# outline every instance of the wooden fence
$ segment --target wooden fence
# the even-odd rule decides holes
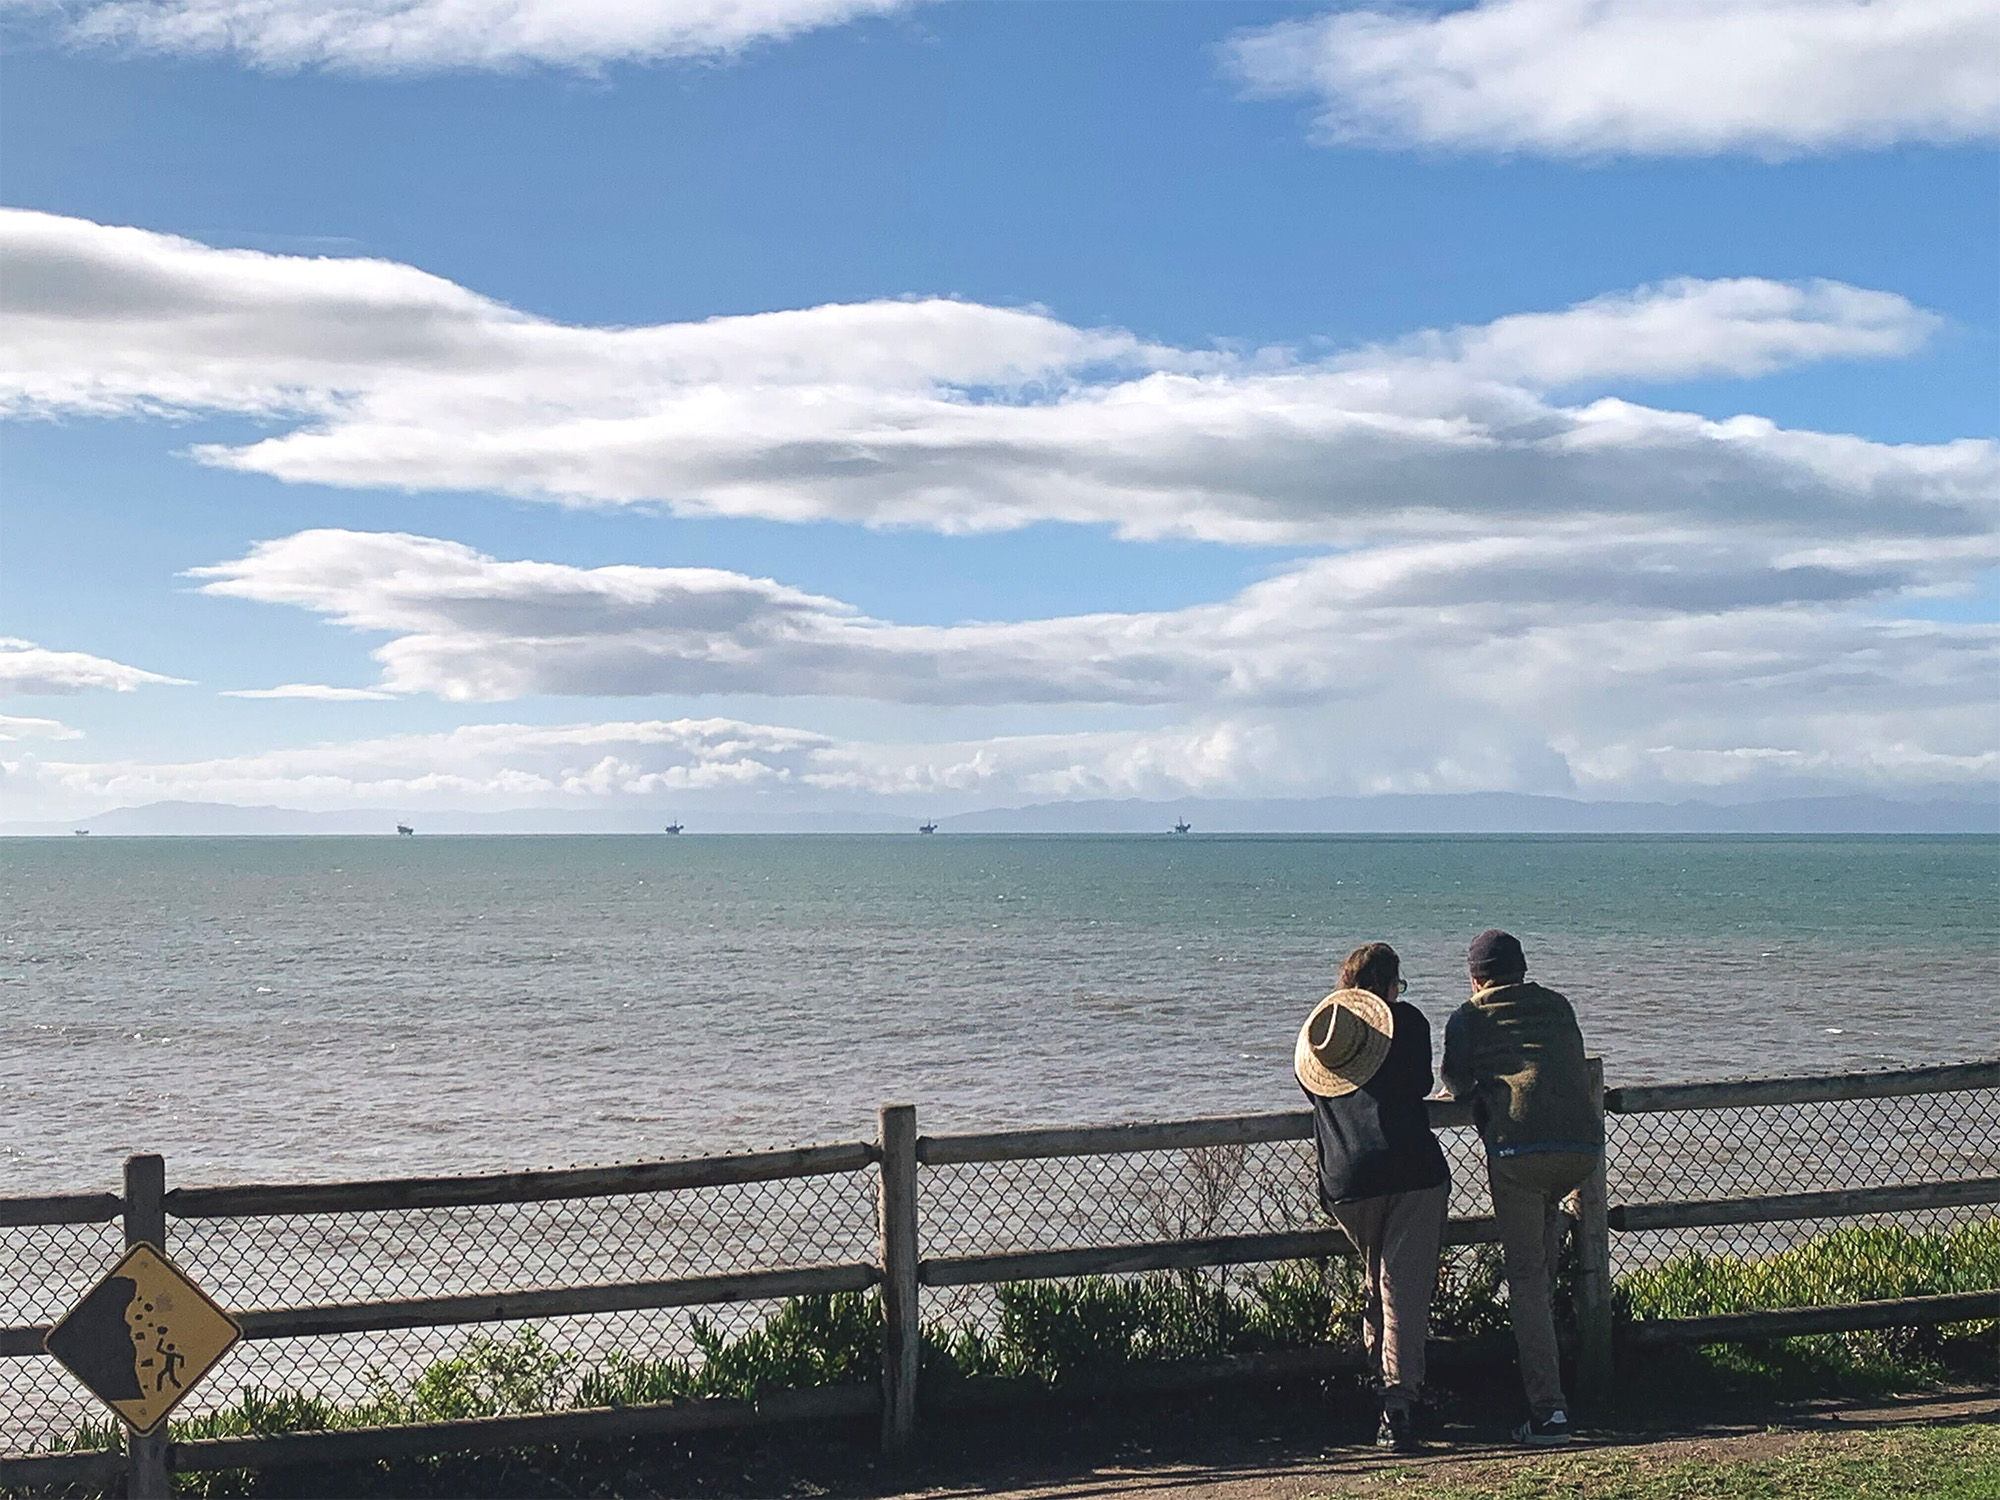
[[[964,1385],[922,1400],[919,1362],[921,1289],[1321,1258],[1350,1253],[1344,1234],[1327,1227],[925,1257],[919,1231],[925,1172],[940,1168],[1309,1141],[1312,1115],[1299,1111],[1144,1124],[930,1136],[919,1134],[914,1106],[883,1106],[877,1140],[606,1168],[337,1183],[167,1188],[161,1157],[130,1158],[122,1192],[0,1198],[0,1227],[122,1224],[125,1242],[167,1246],[169,1221],[357,1214],[639,1195],[873,1172],[879,1236],[874,1259],[708,1275],[239,1310],[246,1342],[695,1306],[879,1288],[884,1326],[880,1383],[773,1393],[754,1401],[692,1400],[407,1425],[177,1441],[131,1435],[120,1450],[0,1456],[0,1486],[99,1485],[150,1498],[169,1494],[171,1472],[305,1464],[810,1421],[880,1418],[885,1448],[898,1452],[917,1438],[921,1416],[951,1405],[1006,1398],[1010,1392]],[[1872,1215],[2000,1203],[2000,1176],[1984,1175],[1831,1191],[1609,1204],[1603,1165],[1578,1194],[1577,1352],[1583,1389],[1608,1389],[1618,1347],[1745,1340],[2000,1317],[2000,1290],[1613,1325],[1611,1236],[1622,1233]],[[2000,1090],[2000,1060],[1940,1068],[1742,1082],[1601,1089],[1604,1110],[1611,1116],[1750,1109]],[[1359,1369],[1358,1350],[1327,1347],[1120,1373],[1122,1389]],[[45,1325],[0,1327],[0,1359],[41,1356]],[[1467,1246],[1497,1239],[1490,1217],[1451,1219],[1445,1241]],[[1440,1129],[1469,1126],[1467,1106],[1436,1101],[1431,1118]]]

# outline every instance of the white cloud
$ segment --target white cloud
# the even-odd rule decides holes
[[[838,306],[630,329],[564,327],[517,312],[403,265],[226,251],[134,230],[17,211],[0,216],[9,318],[0,352],[0,400],[17,412],[248,411],[284,426],[264,441],[196,450],[204,461],[296,481],[367,487],[482,490],[576,503],[663,502],[683,514],[842,521],[967,533],[1051,520],[1112,526],[1125,536],[1345,545],[1389,534],[1460,535],[1578,515],[1669,517],[1857,533],[1980,531],[2000,492],[2000,445],[1979,441],[1905,447],[1781,428],[1751,416],[1718,422],[1606,398],[1563,405],[1551,390],[1700,375],[1755,375],[1800,360],[1891,355],[1916,347],[1936,320],[1899,297],[1830,283],[1680,282],[1309,362],[1282,350],[1243,355],[1157,347],[1119,330],[1076,329],[1043,312],[932,299]]]
[[[1634,292],[1604,295],[1557,313],[1514,314],[1483,326],[1410,340],[1412,356],[1486,378],[1544,390],[1609,379],[1672,380],[1709,376],[1753,377],[1824,359],[1906,356],[1920,347],[1942,322],[1897,295],[1821,280],[1790,284],[1754,278],[1708,280],[1678,278]]]
[[[128,692],[146,684],[185,685],[187,680],[158,674],[86,653],[49,650],[17,638],[0,638],[0,696],[67,695],[94,689]]]
[[[1698,710],[1672,721],[1672,741],[1570,728],[1556,745],[1518,706],[1490,705],[1486,720],[1428,723],[1435,709],[1420,696],[1391,694],[1324,709],[1267,715],[1208,715],[1162,727],[925,743],[866,742],[724,718],[549,725],[497,724],[177,763],[0,759],[0,792],[10,816],[65,816],[108,805],[184,800],[329,809],[360,806],[480,808],[637,806],[730,807],[882,806],[940,814],[1011,803],[1096,797],[1289,796],[1518,790],[1602,796],[1679,796],[1722,789],[1736,795],[1866,790],[1890,793],[1987,794],[2000,770],[1990,709],[1979,724],[1924,710],[1858,719],[1831,706],[1805,739],[1773,744],[1702,718]],[[1411,716],[1426,723],[1423,743],[1400,729]]]
[[[1845,545],[1793,555],[1699,534],[1659,530],[1622,536],[1591,533],[1387,545],[1303,562],[1220,603],[1156,612],[918,628],[869,619],[845,604],[773,581],[713,570],[501,562],[454,543],[406,535],[314,531],[262,544],[237,561],[200,570],[206,592],[310,608],[350,628],[394,633],[378,650],[385,689],[469,700],[564,694],[850,697],[938,707],[1117,704],[1167,721],[1153,727],[898,745],[841,741],[765,728],[729,730],[728,784],[834,796],[960,800],[955,805],[1086,796],[1303,795],[1337,792],[1516,790],[1667,794],[1713,789],[1813,790],[1985,785],[2000,768],[2000,625],[1897,620],[1856,607],[2000,561],[2000,541],[1989,535],[1974,549]],[[597,755],[606,797],[713,771],[652,748]],[[510,784],[541,796],[589,780],[566,758],[557,770],[513,762],[449,784],[453,790],[492,796]],[[360,779],[358,797],[407,790],[380,775]]]
[[[1986,0],[1482,0],[1461,10],[1346,10],[1248,33],[1230,43],[1226,55],[1237,73],[1263,93],[1313,95],[1320,103],[1318,130],[1327,140],[1570,156],[1756,153],[1769,156],[1900,143],[1983,141],[2000,135],[2000,9]]]
[[[43,761],[5,765],[10,795],[71,805],[185,799],[332,807],[385,801],[404,806],[529,806],[689,792],[717,793],[801,784],[834,742],[816,734],[720,719],[540,726],[513,724],[466,726],[445,733],[408,735],[177,763],[126,761],[90,764]]]
[[[647,328],[565,328],[404,266],[235,252],[41,214],[0,214],[9,314],[0,343],[0,395],[18,415],[246,412],[274,425],[265,442],[202,450],[208,461],[311,482],[489,490],[576,503],[661,502],[685,513],[981,531],[1052,520],[1105,525],[1125,535],[1304,544],[1326,552],[1218,602],[1165,611],[929,626],[882,620],[788,582],[708,569],[573,566],[489,557],[450,541],[400,534],[306,531],[198,571],[208,592],[308,609],[378,640],[379,682],[350,690],[291,683],[256,695],[428,694],[460,702],[552,695],[692,695],[888,701],[932,737],[896,746],[723,721],[487,728],[172,766],[137,762],[10,771],[64,796],[302,802],[627,796],[705,786],[803,796],[999,800],[1071,796],[1515,789],[1607,792],[1961,786],[1994,774],[1998,627],[1896,620],[1899,600],[1963,588],[2000,560],[2000,445],[1980,440],[1902,446],[1638,405],[1618,383],[1763,373],[1803,361],[1907,354],[1937,321],[1898,296],[1825,282],[1681,281],[1328,356],[1164,348],[1117,329],[1078,329],[1045,312],[928,300],[827,307]],[[1076,733],[961,740],[968,716],[1017,703]]]
[[[0,399],[17,410],[340,412],[371,392],[397,402],[435,391],[466,401],[522,399],[553,380],[579,386],[578,410],[647,407],[670,395],[728,388],[911,392],[991,386],[1013,390],[1063,378],[1092,365],[1171,360],[1173,351],[1145,348],[1127,333],[1079,331],[1038,311],[999,309],[943,299],[892,300],[635,328],[573,327],[530,316],[410,266],[366,258],[310,257],[214,248],[183,238],[20,209],[0,209],[0,246],[10,270],[0,295],[8,320],[0,350]]]
[[[25,739],[70,740],[82,737],[82,732],[53,719],[18,716],[0,715],[0,741],[16,741]]]
[[[1793,681],[1835,663],[1897,697],[1884,675],[1912,670],[1908,656],[1947,651],[1951,633],[1843,616],[1845,606],[1950,581],[2000,560],[2000,536],[1930,548],[1913,539],[1886,550],[1854,545],[1801,558],[1753,541],[1657,529],[1386,545],[1301,563],[1220,603],[1142,614],[1095,614],[1008,623],[908,626],[868,618],[844,603],[769,580],[714,569],[568,565],[492,559],[458,543],[402,534],[315,530],[260,544],[238,560],[194,570],[206,593],[304,607],[357,630],[394,633],[374,654],[383,666],[382,690],[477,702],[540,695],[736,694],[858,698],[932,705],[1311,703],[1400,683],[1465,706],[1485,703],[1493,686],[1540,705],[1577,693],[1657,692],[1690,682],[1703,694],[1770,693],[1775,673]],[[1964,657],[1964,693],[2000,662]],[[1712,633],[1698,653],[1686,648],[1696,622]],[[1751,650],[1762,642],[1781,654],[1777,668]]]
[[[227,55],[264,70],[287,70],[320,66],[368,74],[407,75],[459,69],[504,70],[536,65],[591,71],[612,62],[642,62],[733,54],[751,45],[902,8],[910,0],[69,0],[58,5],[63,37],[75,44],[102,44],[183,56]]]
[[[396,699],[396,694],[376,689],[357,688],[308,683],[287,683],[264,689],[223,690],[217,696],[262,700],[305,700],[339,702],[358,701],[390,701]]]

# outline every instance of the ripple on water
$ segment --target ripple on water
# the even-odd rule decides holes
[[[7,841],[0,867],[12,1178],[21,1192],[110,1181],[125,1151],[161,1149],[178,1181],[465,1169],[635,1157],[871,1134],[877,1100],[914,1098],[933,1130],[1291,1107],[1288,1037],[1354,942],[1391,940],[1435,1029],[1463,995],[1462,944],[1494,922],[1523,935],[1537,975],[1571,995],[1614,1080],[1641,1081],[1909,1064],[2000,1053],[1992,967],[2000,839],[1217,839],[1168,845],[1148,838],[817,839],[579,839]]]

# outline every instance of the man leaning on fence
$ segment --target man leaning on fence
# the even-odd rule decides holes
[[[1531,1415],[1514,1437],[1532,1446],[1559,1446],[1572,1436],[1567,1404],[1562,1390],[1552,1302],[1553,1281],[1567,1219],[1560,1202],[1590,1176],[1603,1152],[1603,1121],[1591,1093],[1580,1029],[1569,1001],[1561,993],[1526,980],[1527,963],[1518,939],[1491,928],[1475,938],[1467,954],[1472,993],[1447,1022],[1441,1073],[1452,1097],[1472,1100],[1475,1122],[1485,1143],[1493,1208],[1505,1255],[1511,1321]]]
[[[1376,1444],[1401,1452],[1416,1447],[1412,1413],[1424,1376],[1428,1321],[1449,1194],[1449,1170],[1429,1123],[1425,1100],[1433,1084],[1430,1029],[1421,1012],[1398,998],[1404,988],[1397,953],[1385,943],[1369,943],[1353,951],[1342,965],[1339,989],[1318,1004],[1299,1033],[1295,1048],[1295,1075],[1313,1103],[1322,1205],[1357,1246],[1366,1275],[1363,1339],[1377,1374],[1383,1407]]]

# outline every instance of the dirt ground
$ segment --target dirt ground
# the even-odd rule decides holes
[[[1072,1417],[1055,1423],[1026,1413],[923,1455],[900,1473],[881,1473],[879,1493],[942,1500],[975,1495],[1007,1500],[1303,1500],[1307,1496],[1386,1494],[1398,1476],[1420,1475],[1435,1482],[1497,1480],[1511,1467],[1538,1457],[1509,1444],[1502,1415],[1469,1402],[1441,1414],[1425,1452],[1412,1456],[1379,1455],[1368,1443],[1373,1431],[1334,1414],[1315,1424],[1310,1403],[1278,1402],[1291,1411],[1247,1412],[1230,1404],[1204,1409],[1175,1402],[1156,1431],[1124,1412],[1101,1424]],[[1810,1402],[1729,1412],[1628,1413],[1610,1427],[1586,1428],[1576,1447],[1638,1449],[1661,1460],[1769,1456],[1795,1444],[1809,1432],[1852,1431],[1895,1425],[2000,1421],[2000,1392],[1962,1389],[1886,1400]]]

